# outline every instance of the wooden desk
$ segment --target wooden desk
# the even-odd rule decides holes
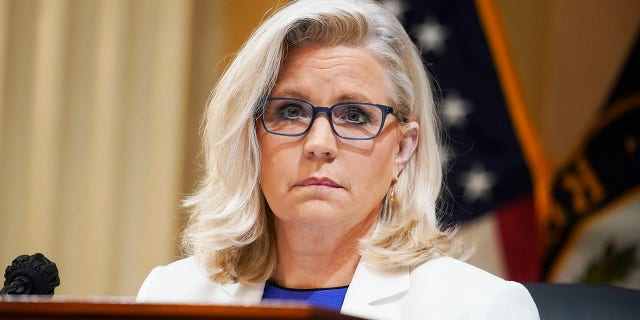
[[[134,319],[138,320],[147,319],[189,319],[193,320],[202,319],[348,319],[359,319],[327,310],[312,307],[296,306],[253,306],[249,307],[191,304],[139,304],[131,302],[94,302],[72,301],[41,301],[0,301],[0,319],[30,319],[41,320],[64,319]]]

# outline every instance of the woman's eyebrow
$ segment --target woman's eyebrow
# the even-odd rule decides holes
[[[342,93],[337,99],[332,99],[332,103],[351,102],[376,102],[370,100],[372,99],[366,96],[366,95],[354,92]],[[277,97],[290,98],[294,98],[303,100],[308,101],[308,96],[300,91],[296,89],[288,89],[284,88],[286,89],[274,90],[270,96]]]
[[[372,100],[364,95],[357,93],[343,93],[337,100],[337,102],[374,102],[369,100]]]
[[[283,90],[275,90],[271,95],[275,97],[294,98],[303,100],[307,100],[307,96],[301,92],[297,90],[293,89],[285,89]]]

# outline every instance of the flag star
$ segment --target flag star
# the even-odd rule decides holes
[[[399,19],[397,20],[403,20],[404,14],[408,9],[408,6],[406,2],[402,0],[385,0],[383,1],[382,2],[382,6],[387,10],[393,14]]]
[[[483,166],[475,164],[470,171],[466,172],[460,174],[457,182],[464,188],[464,197],[467,203],[472,203],[478,200],[489,200],[491,197],[491,188],[495,185],[496,181],[495,175],[483,168]]]
[[[444,123],[447,127],[459,127],[463,126],[466,122],[466,117],[471,111],[470,103],[466,100],[461,98],[459,94],[455,93],[451,93],[446,96],[443,100],[441,108],[440,113],[443,119]]]
[[[445,27],[438,23],[432,19],[427,19],[425,22],[417,27],[417,37],[422,49],[428,52],[433,52],[437,54],[442,53],[445,49],[445,45],[444,41],[448,36],[448,32]]]

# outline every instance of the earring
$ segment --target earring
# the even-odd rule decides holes
[[[382,216],[383,219],[387,220],[391,219],[391,212],[393,207],[396,200],[396,190],[397,178],[394,178],[390,186],[389,190],[383,199]]]
[[[394,177],[391,183],[390,188],[390,197],[389,199],[392,205],[396,200],[396,198],[397,184],[398,180],[397,177]]]
[[[389,200],[392,205],[396,200],[396,183],[392,184],[390,191]]]

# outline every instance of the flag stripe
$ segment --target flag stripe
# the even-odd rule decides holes
[[[499,208],[497,216],[500,236],[500,243],[502,247],[505,265],[509,279],[522,282],[531,282],[540,280],[540,248],[538,238],[538,229],[531,227],[536,225],[535,204],[530,196],[525,196],[511,202]]]

